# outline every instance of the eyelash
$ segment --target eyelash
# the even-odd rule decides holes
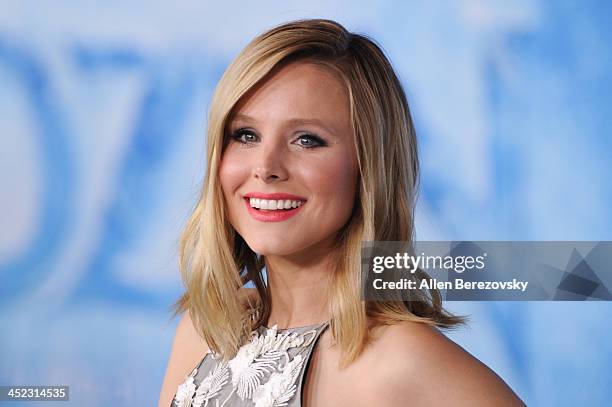
[[[309,146],[301,145],[300,146],[307,149],[313,149],[327,146],[327,143],[323,139],[318,136],[313,134],[307,133],[308,134],[303,134],[298,137],[298,139],[306,138],[315,141],[318,145]],[[238,142],[242,144],[248,144],[254,141],[242,141],[242,135],[256,135],[253,131],[246,129],[239,129],[231,134],[231,139]]]

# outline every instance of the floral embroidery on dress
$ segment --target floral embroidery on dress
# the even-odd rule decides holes
[[[178,388],[175,397],[175,403],[177,407],[192,407],[192,398],[195,392],[196,388],[194,382],[194,378],[197,373],[197,367],[187,377],[185,381]]]
[[[291,348],[309,346],[315,338],[317,329],[302,333],[291,332],[279,333],[276,324],[272,328],[268,328],[265,335],[260,335],[257,331],[253,331],[248,342],[239,349],[235,357],[227,362],[219,362],[203,381],[197,387],[194,382],[194,378],[197,372],[197,367],[178,388],[175,401],[177,407],[208,407],[208,403],[218,396],[223,387],[228,383],[231,371],[232,390],[219,406],[219,400],[216,400],[216,407],[224,407],[235,392],[242,401],[250,399],[254,402],[256,407],[275,407],[286,406],[288,401],[294,396],[297,389],[296,381],[301,371],[303,363],[303,357],[299,354],[292,359],[287,351]],[[270,374],[268,381],[262,385],[262,380],[266,374]],[[283,360],[285,362],[282,368],[280,366]]]
[[[261,385],[261,380],[267,372],[268,374],[275,369],[275,361],[286,355],[289,348],[309,345],[315,335],[311,335],[308,343],[305,343],[305,334],[289,333],[281,334],[277,334],[277,325],[274,326],[268,330],[266,336],[260,336],[254,331],[248,344],[240,348],[235,358],[230,361],[229,365],[232,372],[232,383],[235,388],[237,385],[237,393],[242,400],[251,397],[255,388]]]
[[[227,382],[229,378],[229,372],[227,362],[221,362],[216,365],[213,371],[211,371],[207,377],[203,380],[196,390],[193,402],[193,407],[205,407],[208,405],[208,401],[217,395],[221,389]]]
[[[298,354],[294,359],[286,364],[282,371],[273,373],[265,384],[257,389],[253,397],[255,403],[255,407],[275,407],[286,406],[288,402],[294,395],[297,389],[296,382],[301,370],[303,362],[302,356]]]

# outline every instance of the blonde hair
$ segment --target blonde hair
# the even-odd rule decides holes
[[[417,301],[400,300],[368,302],[361,300],[361,241],[412,241],[414,234],[414,213],[419,167],[415,132],[404,90],[391,65],[379,47],[370,38],[348,32],[342,25],[330,20],[310,19],[290,22],[274,28],[258,36],[245,47],[224,73],[213,96],[209,115],[207,152],[208,167],[200,197],[182,235],[179,248],[179,264],[186,291],[175,305],[175,314],[188,310],[195,327],[213,351],[228,359],[234,356],[252,330],[267,322],[270,311],[269,291],[261,273],[265,258],[254,253],[229,223],[219,179],[219,167],[225,144],[226,127],[235,106],[246,93],[266,78],[274,69],[296,61],[313,63],[327,68],[341,80],[348,90],[350,109],[359,169],[359,181],[356,202],[351,218],[338,233],[336,266],[331,275],[330,294],[330,330],[342,350],[341,367],[348,365],[358,356],[370,339],[372,327],[407,321],[417,321],[444,328],[463,323],[463,318],[449,314],[442,307],[438,290],[423,291]],[[257,290],[257,297],[239,296],[240,289],[250,280]]]

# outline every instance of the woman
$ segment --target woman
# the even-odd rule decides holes
[[[349,33],[340,25],[330,20],[302,20],[281,25],[255,38],[226,70],[214,94],[208,124],[208,169],[201,196],[181,240],[180,261],[186,292],[177,304],[177,314],[182,312],[160,396],[159,406],[274,406],[524,405],[498,376],[437,330],[464,322],[442,309],[437,291],[422,294],[427,301],[362,302],[360,294],[360,253],[362,241],[410,241],[413,236],[413,213],[418,164],[415,134],[405,94],[388,60],[376,44],[364,36]],[[243,287],[250,281],[255,288]]]

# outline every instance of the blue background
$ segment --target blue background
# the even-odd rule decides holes
[[[350,30],[372,36],[385,50],[405,85],[417,128],[423,172],[417,217],[417,239],[439,240],[612,240],[612,184],[612,126],[609,117],[612,100],[612,8],[609,2],[555,1],[373,2],[335,1],[181,2],[174,6],[167,2],[37,2],[32,0],[2,3],[0,18],[0,384],[69,384],[72,406],[156,405],[177,320],[171,320],[168,308],[182,290],[176,263],[176,246],[181,228],[195,202],[205,168],[205,124],[212,90],[229,62],[255,35],[279,23],[300,17],[335,18]],[[499,303],[448,303],[451,310],[472,315],[470,328],[451,333],[451,337],[501,375],[529,406],[609,405],[612,398],[611,303],[598,302]]]

